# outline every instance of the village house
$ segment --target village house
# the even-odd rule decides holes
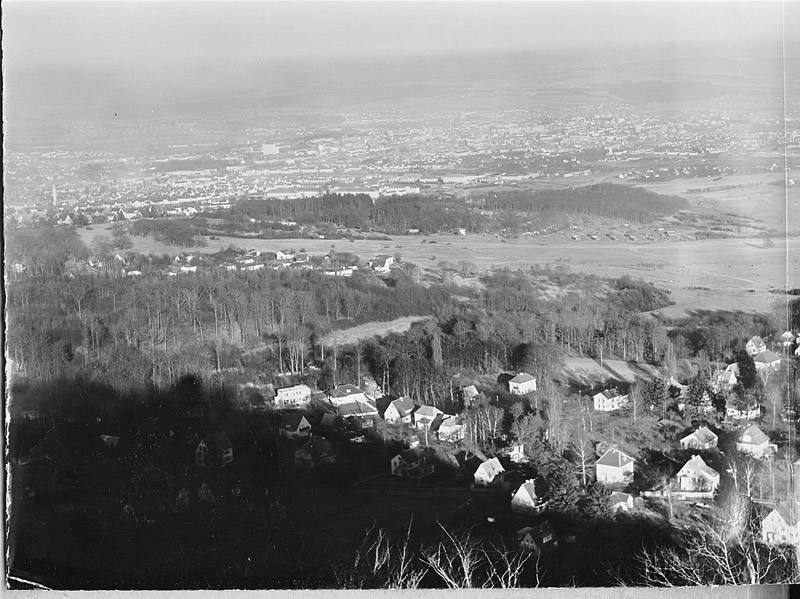
[[[791,347],[794,343],[796,338],[792,330],[783,333],[780,337],[780,345],[785,348]]]
[[[413,414],[415,428],[422,430],[430,430],[435,420],[439,417],[443,415],[443,412],[434,406],[429,406],[425,405],[418,408]]]
[[[387,273],[391,271],[391,267],[394,263],[394,259],[392,256],[384,255],[380,255],[368,262],[369,267],[374,271],[378,272]]]
[[[598,393],[593,396],[594,408],[597,411],[615,411],[628,405],[628,395],[620,395],[616,389],[609,389]]]
[[[546,503],[538,496],[536,492],[534,479],[528,479],[521,485],[513,495],[511,501],[511,510],[516,513],[531,514],[535,515],[543,510]]]
[[[716,471],[709,467],[699,455],[694,455],[681,469],[677,475],[680,490],[684,491],[701,492],[715,492],[719,486],[720,478],[720,474]]]
[[[520,443],[515,443],[509,453],[509,457],[512,462],[516,464],[527,462],[527,458],[525,455],[524,444]]]
[[[335,407],[337,415],[343,419],[357,419],[362,427],[369,427],[373,426],[375,418],[379,417],[379,412],[376,406],[370,401],[366,399],[356,398],[338,403]]]
[[[687,450],[688,449],[700,450],[709,449],[713,447],[717,447],[718,440],[718,436],[709,429],[704,426],[691,433],[680,440],[681,449]]]
[[[330,403],[336,406],[355,401],[366,401],[367,399],[364,390],[352,384],[345,384],[343,385],[339,385],[330,392],[328,398]]]
[[[410,424],[413,418],[412,414],[415,408],[415,406],[411,399],[407,397],[402,397],[391,402],[384,412],[383,417],[386,422],[392,424],[396,424],[403,423]]]
[[[474,482],[476,486],[481,486],[486,487],[494,484],[499,477],[505,470],[497,458],[492,458],[481,463],[476,470],[474,474]]]
[[[433,464],[427,462],[421,452],[415,449],[408,449],[404,453],[396,455],[391,461],[390,466],[392,475],[406,478],[419,479],[434,472],[435,468]]]
[[[537,390],[536,378],[527,373],[520,373],[516,376],[508,381],[509,393],[517,395],[523,395]]]
[[[712,386],[715,391],[729,390],[735,386],[738,382],[736,374],[733,370],[725,369],[727,370],[716,370],[713,375],[712,380]]]
[[[230,440],[224,431],[217,431],[207,435],[200,440],[195,450],[195,462],[198,467],[223,467],[233,461],[233,448]]]
[[[289,261],[293,260],[295,256],[294,252],[287,250],[276,250],[276,259],[279,261]]]
[[[276,406],[282,407],[302,405],[307,404],[311,398],[311,389],[306,385],[300,384],[290,387],[281,388],[277,390],[274,402]]]
[[[766,516],[762,519],[761,526],[761,535],[762,541],[766,544],[774,546],[778,545],[795,544],[800,541],[800,524],[797,517],[797,508],[792,509],[790,505],[788,508],[784,507],[778,507],[772,508]]]
[[[438,427],[437,434],[440,441],[448,442],[452,443],[464,439],[465,435],[465,427],[460,417],[451,415],[443,414],[441,422]]]
[[[750,357],[754,357],[767,349],[766,345],[762,338],[758,336],[754,336],[747,342],[746,347],[746,351]]]
[[[558,546],[558,540],[549,522],[546,521],[534,527],[525,527],[517,531],[516,535],[519,543],[522,549],[537,555],[540,554],[549,548]]]
[[[766,350],[757,355],[753,360],[757,371],[763,373],[769,371],[773,372],[779,370],[781,363],[781,357],[777,354],[769,350]]]
[[[631,481],[634,473],[634,458],[627,455],[617,449],[613,448],[606,451],[597,461],[595,465],[597,480],[604,483],[622,483]]]
[[[322,437],[313,434],[310,439],[299,448],[295,450],[294,458],[297,466],[303,468],[314,468],[335,462],[335,456],[332,444]]]
[[[311,432],[311,426],[305,416],[296,412],[285,413],[282,418],[279,429],[279,434],[284,437],[291,439],[303,439],[308,438]]]
[[[777,451],[777,446],[770,442],[769,438],[757,425],[753,424],[746,429],[738,439],[736,443],[736,449],[741,452],[752,456],[758,458],[768,457]]]

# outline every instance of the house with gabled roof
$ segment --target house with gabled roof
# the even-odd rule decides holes
[[[597,411],[615,411],[628,405],[628,395],[620,395],[616,389],[610,389],[599,392],[593,396],[594,408]]]
[[[352,384],[345,384],[335,387],[328,395],[329,400],[334,406],[359,400],[363,401],[367,400],[364,390]]]
[[[753,361],[757,371],[762,372],[770,370],[771,371],[776,371],[780,368],[781,362],[781,357],[770,350],[765,350],[753,358]]]
[[[508,381],[509,393],[517,395],[522,395],[536,391],[537,387],[536,378],[529,374],[524,372],[518,374]]]
[[[205,436],[199,441],[195,451],[195,462],[198,467],[223,467],[233,461],[233,449],[231,441],[224,431],[216,431]]]
[[[746,429],[737,440],[736,445],[737,450],[757,458],[767,457],[777,451],[777,446],[771,442],[769,438],[757,425],[753,424]]]
[[[343,419],[356,419],[360,422],[361,426],[371,427],[374,423],[374,419],[379,416],[379,411],[372,401],[365,399],[356,398],[351,400],[342,402],[336,405],[336,411],[338,416]]]
[[[782,347],[790,347],[795,343],[796,337],[793,332],[794,331],[789,330],[781,334],[780,339],[780,343]]]
[[[476,470],[473,476],[475,485],[484,487],[489,486],[500,480],[499,477],[505,470],[497,458],[491,458],[481,463]]]
[[[475,385],[469,385],[467,386],[461,387],[461,393],[463,401],[465,406],[471,405],[474,401],[480,394]]]
[[[405,423],[410,424],[413,418],[412,413],[416,407],[412,400],[408,397],[402,397],[392,401],[386,409],[383,415],[384,420],[388,423],[393,424]]]
[[[718,441],[718,436],[707,427],[704,426],[687,435],[680,440],[681,449],[691,449],[700,450],[709,449],[713,447],[717,447]]]
[[[516,513],[531,514],[537,514],[544,509],[546,502],[537,494],[535,486],[535,479],[528,479],[520,486],[512,496],[511,503],[511,510]]]
[[[434,472],[435,468],[434,464],[428,462],[424,455],[419,450],[411,448],[391,459],[390,465],[392,475],[406,478],[419,479]]]
[[[716,370],[712,377],[712,386],[715,391],[726,390],[730,389],[736,385],[738,381],[736,374],[733,370]]]
[[[521,529],[516,532],[517,539],[522,549],[537,555],[552,547],[558,547],[558,539],[549,522],[546,521],[534,527],[528,526]]]
[[[613,492],[609,498],[609,503],[613,513],[624,512],[629,512],[633,510],[636,504],[634,496],[628,493],[620,492]]]
[[[701,456],[696,455],[686,462],[677,475],[680,490],[684,491],[701,492],[715,492],[719,486],[720,478],[720,474],[705,463]]]
[[[447,442],[455,442],[465,438],[465,426],[461,417],[447,414],[443,414],[442,419],[436,430],[439,440]]]
[[[766,344],[760,336],[753,336],[747,343],[745,348],[747,353],[752,357],[756,356],[767,349]]]
[[[332,444],[323,437],[316,435],[312,435],[306,443],[296,450],[294,456],[296,465],[303,468],[313,468],[334,462],[336,458]]]
[[[279,435],[292,439],[303,439],[308,438],[311,433],[311,426],[305,416],[296,412],[292,412],[283,414],[279,429]]]
[[[436,407],[425,405],[420,407],[413,413],[414,425],[417,429],[424,430],[429,430],[432,426],[437,418],[440,418],[444,413]]]
[[[391,267],[394,263],[394,259],[392,256],[384,255],[378,255],[372,260],[368,262],[369,267],[374,271],[378,272],[387,273],[391,271]]]
[[[800,540],[800,523],[798,520],[798,507],[789,505],[783,506],[773,507],[762,520],[761,525],[761,539],[765,544],[775,546],[780,545],[797,544]]]
[[[619,483],[630,482],[633,476],[635,459],[622,452],[615,448],[610,448],[596,461],[595,465],[597,480],[604,483]]]

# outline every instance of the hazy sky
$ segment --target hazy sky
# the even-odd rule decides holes
[[[112,68],[136,65],[204,66],[243,60],[338,58],[369,55],[374,57],[490,50],[536,50],[629,44],[726,43],[733,53],[753,41],[780,40],[782,33],[782,4],[778,2],[456,2],[141,2],[39,2],[3,1],[4,63],[13,69],[30,65],[77,65]]]

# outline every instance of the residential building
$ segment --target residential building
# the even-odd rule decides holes
[[[628,405],[628,395],[620,395],[616,389],[607,389],[609,390],[601,391],[593,396],[594,408],[597,411],[615,411]]]
[[[766,345],[762,338],[758,336],[754,336],[747,342],[746,347],[746,352],[752,357],[756,356],[767,349]]]
[[[279,429],[280,435],[290,439],[304,439],[309,437],[311,433],[311,426],[305,416],[296,412],[292,412],[283,414]]]
[[[465,427],[461,418],[458,416],[443,414],[441,422],[438,427],[437,434],[440,441],[451,442],[455,442],[464,439],[465,435]]]
[[[595,464],[597,480],[604,483],[624,483],[632,481],[635,459],[627,455],[617,449],[613,448],[608,450],[599,458]]]
[[[434,472],[435,468],[433,464],[429,463],[419,451],[414,449],[410,449],[402,453],[395,456],[390,463],[391,471],[392,475],[407,478],[419,479]]]
[[[352,384],[346,384],[342,385],[339,385],[330,392],[329,397],[330,402],[335,406],[360,400],[361,401],[366,401],[367,399],[364,390]]]
[[[296,465],[303,468],[314,468],[335,462],[335,455],[332,444],[322,437],[313,434],[310,439],[299,448],[295,452],[294,456]]]
[[[195,450],[195,462],[198,467],[222,467],[233,461],[233,448],[230,440],[224,431],[217,431],[207,435],[200,440]]]
[[[384,255],[379,255],[368,263],[369,267],[374,271],[379,272],[386,273],[390,272],[391,267],[394,263],[394,259],[392,256]]]
[[[478,486],[489,486],[495,483],[498,478],[505,470],[497,458],[491,458],[481,463],[478,467],[474,474],[474,483]]]
[[[520,373],[516,376],[508,381],[509,393],[517,395],[523,395],[537,390],[536,378],[527,373]]]
[[[535,487],[535,479],[528,479],[521,485],[513,495],[511,501],[511,510],[516,513],[531,514],[537,514],[544,509],[545,503],[542,498],[538,496]]]
[[[391,402],[384,412],[383,417],[386,422],[392,424],[406,423],[410,424],[413,418],[412,414],[416,406],[409,397],[402,397]]]
[[[777,354],[769,350],[765,350],[753,358],[754,363],[757,371],[761,373],[768,371],[777,371],[780,367],[781,361],[781,357]]]
[[[761,538],[764,543],[774,546],[778,545],[797,544],[800,540],[800,526],[797,515],[798,508],[794,506],[772,508],[763,519],[761,525]]]
[[[689,449],[700,450],[709,449],[713,447],[717,447],[718,440],[718,436],[707,427],[704,426],[691,433],[680,440],[680,447],[685,450]]]
[[[635,505],[635,499],[632,494],[621,492],[615,492],[610,495],[609,500],[612,512],[616,513],[623,512],[628,513],[634,509]]]
[[[681,469],[677,475],[680,490],[684,491],[701,492],[715,492],[719,486],[720,478],[720,474],[705,463],[701,456],[695,454]]]
[[[429,406],[425,405],[420,407],[413,413],[414,423],[415,427],[420,430],[430,430],[437,417],[443,416],[443,412],[434,406]]]
[[[311,389],[306,385],[301,384],[290,387],[281,388],[276,391],[275,404],[280,407],[294,406],[307,404],[311,398]]]
[[[745,453],[757,458],[767,457],[773,454],[777,451],[777,446],[770,442],[769,438],[757,425],[753,424],[746,429],[738,439],[736,443],[736,449],[741,452]]]

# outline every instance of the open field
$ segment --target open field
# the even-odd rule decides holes
[[[592,273],[602,277],[617,277],[627,274],[653,282],[670,290],[676,305],[659,312],[674,316],[691,310],[741,310],[754,312],[769,310],[778,296],[769,293],[769,288],[800,287],[800,238],[776,240],[773,248],[763,249],[763,240],[755,238],[640,241],[600,239],[594,242],[585,236],[577,241],[571,239],[568,230],[535,238],[502,240],[492,235],[468,235],[396,236],[391,242],[368,240],[272,240],[223,237],[193,251],[211,253],[229,245],[273,251],[283,248],[304,249],[311,254],[324,254],[331,250],[352,252],[365,260],[382,253],[400,253],[402,260],[414,263],[425,269],[437,269],[440,262],[447,262],[455,267],[462,261],[472,263],[478,272],[496,268],[525,269],[532,265],[564,264],[572,270]],[[178,254],[181,249],[138,237],[133,240],[136,251]],[[96,235],[105,233],[102,226],[92,230],[78,229],[81,235],[88,243]]]
[[[347,329],[334,331],[324,336],[322,342],[325,346],[342,345],[349,345],[357,342],[375,337],[383,337],[392,333],[396,333],[400,334],[406,332],[414,323],[428,320],[429,317],[414,316],[398,318],[394,320],[385,322],[373,322],[360,325]]]

